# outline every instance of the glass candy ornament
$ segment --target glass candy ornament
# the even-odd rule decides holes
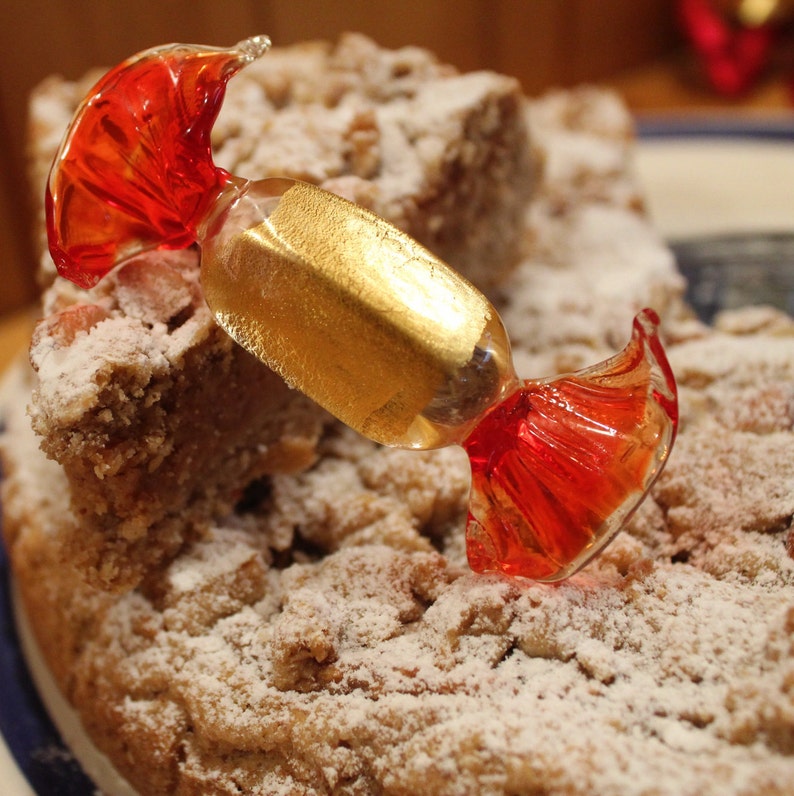
[[[658,317],[649,309],[638,314],[627,348],[605,362],[573,374],[542,381],[520,380],[514,372],[507,335],[496,310],[473,285],[403,232],[367,210],[312,185],[287,179],[243,180],[213,165],[210,136],[229,78],[268,49],[267,37],[254,37],[228,49],[173,45],[146,51],[121,64],[102,78],[78,109],[53,165],[45,197],[50,250],[61,275],[89,288],[118,263],[144,250],[200,244],[202,290],[220,325],[245,348],[352,428],[382,444],[422,450],[457,444],[467,451],[473,468],[466,545],[472,569],[553,581],[572,575],[611,540],[643,498],[668,458],[677,426],[676,386],[658,336]]]

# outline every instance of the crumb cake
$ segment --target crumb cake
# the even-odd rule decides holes
[[[650,303],[663,314],[669,354],[679,382],[682,421],[676,449],[651,495],[608,549],[582,572],[557,587],[469,572],[462,538],[469,478],[465,454],[456,448],[421,453],[382,448],[360,438],[259,374],[253,375],[203,313],[192,253],[150,256],[119,271],[86,298],[56,282],[32,349],[47,345],[49,363],[38,362],[38,405],[44,388],[58,392],[78,416],[101,391],[130,394],[129,409],[109,398],[128,426],[116,464],[143,475],[162,447],[183,453],[185,469],[202,466],[189,451],[191,421],[206,433],[200,402],[224,400],[219,386],[199,384],[210,355],[235,379],[262,378],[269,409],[235,407],[201,492],[191,481],[154,525],[183,517],[180,546],[157,554],[157,563],[126,551],[109,578],[79,559],[80,539],[102,530],[99,512],[81,515],[73,464],[47,459],[25,413],[35,376],[17,372],[5,401],[3,510],[5,537],[24,610],[53,677],[93,741],[141,794],[638,794],[791,794],[794,771],[794,320],[778,312],[758,307],[726,313],[710,328],[693,319],[681,302],[682,278],[646,216],[630,170],[631,124],[618,98],[595,89],[580,89],[522,102],[537,170],[533,195],[515,227],[521,257],[501,274],[500,309],[514,341],[517,369],[527,376],[551,375],[595,361],[623,344],[634,312]],[[293,112],[301,92],[316,97],[317,67],[334,51],[314,45],[280,52],[268,77],[247,83],[238,100],[247,107],[266,100]],[[334,85],[402,99],[440,69],[421,52],[385,53],[365,43],[367,80],[343,69]],[[119,341],[120,360],[90,364],[92,397],[83,392],[84,376],[64,363],[92,334]],[[226,119],[226,134],[249,142],[229,158],[254,158],[249,113],[238,106]],[[262,470],[249,460],[258,434],[274,464]],[[34,407],[32,420],[52,454],[55,435]],[[157,437],[152,412],[161,401],[167,433]],[[92,494],[115,488],[100,468]],[[396,68],[407,58],[427,71]]]

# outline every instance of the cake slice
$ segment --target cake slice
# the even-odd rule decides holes
[[[30,357],[39,379],[33,400],[33,424],[47,453],[63,465],[70,485],[74,515],[79,521],[72,534],[71,558],[96,582],[117,590],[134,586],[148,569],[169,558],[213,516],[228,511],[256,476],[302,469],[314,462],[314,446],[326,416],[238,347],[216,326],[204,303],[197,279],[197,252],[148,253],[127,264],[91,291],[78,291],[56,278],[45,298],[45,319],[36,329]],[[279,174],[311,181],[374,209],[421,241],[487,289],[495,290],[517,261],[521,242],[520,221],[530,193],[531,165],[523,100],[515,80],[490,73],[459,75],[419,49],[382,50],[364,37],[349,35],[333,47],[321,43],[274,51],[232,80],[223,114],[215,129],[218,164],[249,179]],[[44,174],[41,163],[52,159],[55,138],[47,129],[69,117],[83,89],[48,81],[33,100],[34,175]]]
[[[30,356],[38,377],[31,410],[33,424],[47,453],[63,464],[69,480],[75,524],[70,533],[70,559],[95,581],[118,589],[136,584],[147,570],[175,553],[186,540],[195,537],[213,514],[231,508],[248,482],[266,473],[297,471],[314,463],[316,442],[326,418],[323,412],[231,341],[216,325],[199,289],[197,251],[151,253],[125,264],[89,293],[78,291],[57,279],[45,298],[45,317],[35,329]]]

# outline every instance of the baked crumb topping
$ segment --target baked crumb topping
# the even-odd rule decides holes
[[[144,793],[361,794],[787,794],[794,779],[794,456],[794,321],[781,313],[757,307],[724,314],[711,329],[692,319],[680,303],[682,284],[669,254],[645,217],[626,160],[631,144],[627,116],[615,97],[591,91],[561,93],[530,103],[528,111],[539,168],[537,192],[526,213],[524,257],[505,285],[502,307],[515,344],[519,372],[529,377],[575,368],[617,348],[635,310],[651,302],[666,318],[671,360],[680,384],[681,429],[674,453],[649,499],[608,549],[582,573],[555,587],[473,575],[464,567],[463,524],[468,484],[465,457],[456,449],[419,453],[382,449],[331,423],[318,433],[314,465],[255,479],[224,514],[211,513],[206,532],[189,540],[172,561],[147,568],[139,587],[116,595],[91,586],[63,560],[64,518],[70,515],[64,470],[41,455],[23,411],[29,385],[22,384],[7,414],[3,500],[5,532],[24,602],[53,672],[96,742]],[[147,298],[149,267],[119,277],[112,300],[99,291],[83,309],[53,304],[62,310],[39,340],[39,367],[56,368],[65,351],[78,351],[100,330],[119,340],[119,356],[131,356],[123,328],[150,323],[168,342],[147,334],[147,368],[180,355],[176,340],[209,333],[197,303],[185,314],[191,269],[169,260],[161,276],[168,289]],[[411,50],[374,59],[398,78],[397,96],[410,96],[412,76],[436,68],[428,57]],[[314,46],[282,54],[284,68],[306,70],[307,86],[329,50]],[[296,88],[273,71],[266,92],[286,105]],[[84,402],[106,385],[94,375],[80,382]],[[346,77],[327,104],[343,107]],[[264,89],[251,83],[240,95],[255,97]]]

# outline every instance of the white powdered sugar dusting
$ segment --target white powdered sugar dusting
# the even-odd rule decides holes
[[[630,125],[616,98],[588,88],[528,103],[540,180],[527,213],[524,258],[501,286],[504,315],[522,376],[544,376],[590,364],[626,343],[633,313],[649,304],[664,316],[663,332],[681,392],[679,437],[665,471],[626,529],[584,570],[559,586],[471,573],[466,566],[463,541],[468,488],[468,468],[460,450],[417,452],[382,449],[335,425],[319,442],[315,466],[250,484],[236,508],[125,594],[98,592],[58,559],[58,516],[44,509],[52,492],[66,489],[64,473],[49,462],[46,484],[40,479],[32,432],[19,409],[8,414],[3,446],[8,464],[3,497],[11,557],[49,662],[96,742],[145,793],[364,794],[572,794],[608,796],[743,796],[793,793],[794,751],[794,321],[775,310],[744,309],[723,315],[712,329],[694,320],[680,301],[683,285],[669,253],[649,224],[629,171]],[[35,351],[39,375],[68,386],[78,365],[94,386],[69,388],[89,402],[102,371],[89,352],[92,335],[112,336],[135,374],[179,360],[171,349],[136,347],[127,315],[95,294],[96,310],[81,311],[46,339],[69,338],[75,359],[68,368],[57,346]],[[389,70],[407,58],[412,82],[439,67],[411,50],[388,57]],[[290,89],[288,55],[277,55],[268,97]],[[326,51],[309,47],[297,60],[310,82]],[[226,133],[247,124],[242,105],[223,122]],[[181,305],[180,288],[165,305],[143,301],[135,312]],[[191,320],[157,319],[189,337]],[[346,53],[368,63],[374,52],[365,47]],[[333,75],[338,98],[351,76]],[[242,86],[238,99],[257,95],[254,85]],[[21,385],[9,400],[19,405],[27,389]]]

